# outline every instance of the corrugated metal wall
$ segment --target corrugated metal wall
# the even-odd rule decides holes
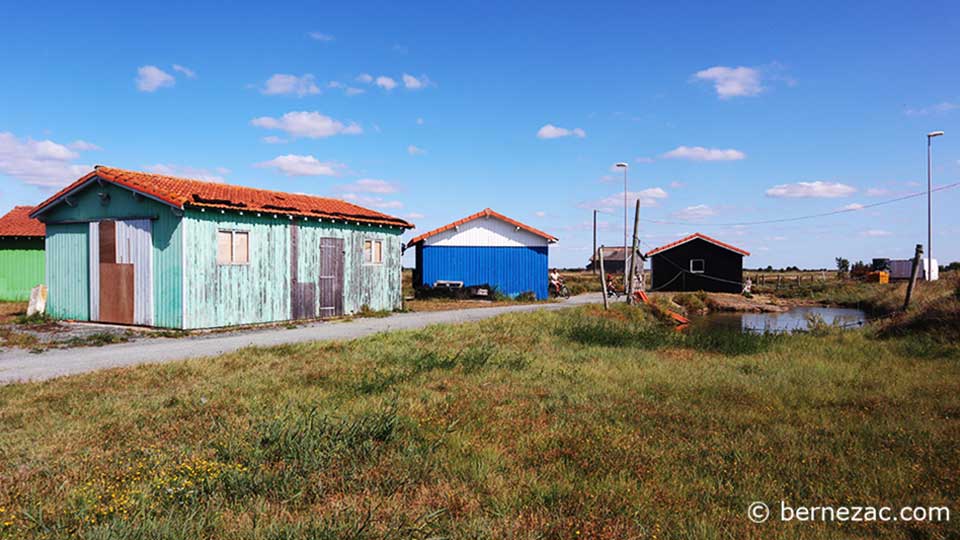
[[[514,295],[532,291],[538,299],[545,299],[548,295],[548,250],[547,246],[537,247],[487,247],[465,246],[421,246],[416,247],[423,252],[418,258],[422,263],[422,278],[424,284],[431,285],[439,280],[463,281],[465,286],[471,286],[488,284],[494,286],[503,294]]]
[[[290,320],[292,316],[291,306],[290,221],[269,217],[245,216],[188,210],[182,226],[187,248],[185,259],[184,321],[187,328],[202,328]],[[344,313],[353,313],[365,305],[374,310],[387,310],[399,308],[401,304],[401,230],[312,221],[298,221],[298,281],[302,283],[316,283],[319,276],[320,237],[342,238],[344,242]],[[237,230],[249,232],[250,263],[246,265],[217,265],[217,230]],[[382,265],[363,265],[363,239],[380,239],[383,243],[384,261]]]
[[[64,319],[89,320],[88,245],[88,225],[84,223],[55,225],[48,224],[46,228],[46,281],[48,288],[48,296],[47,311],[51,316]]]
[[[111,184],[100,185],[93,183],[82,191],[72,196],[74,205],[60,204],[43,216],[48,223],[48,238],[51,222],[66,221],[97,221],[105,219],[150,219],[152,231],[153,304],[153,325],[162,327],[177,328],[181,326],[181,284],[182,246],[180,218],[174,214],[169,206],[147,198],[135,196],[130,191]],[[75,266],[83,263],[82,274],[84,278],[85,298],[90,297],[87,281],[89,275],[88,262],[89,252],[87,248],[82,259],[76,260],[74,266],[66,263],[61,267],[54,268],[52,273],[48,263],[47,280],[50,290],[49,301],[51,305],[56,304],[55,292],[51,285],[52,281],[63,282],[70,280],[69,276],[61,276],[59,272],[76,274],[82,271]],[[82,228],[86,239],[89,223],[79,223],[68,226]],[[89,320],[89,304],[84,310],[83,320]],[[48,260],[52,254],[48,253]]]
[[[44,239],[0,239],[0,300],[7,301],[25,301],[29,299],[30,292],[33,287],[45,282],[45,270]]]

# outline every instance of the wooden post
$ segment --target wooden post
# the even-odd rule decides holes
[[[778,274],[777,278],[777,282],[776,289],[778,289],[779,290],[781,286],[782,277],[783,276]]]
[[[903,310],[907,310],[910,303],[912,294],[915,287],[919,272],[919,269],[923,255],[923,248],[922,244],[917,244],[915,250],[915,256],[913,260],[910,280],[908,285]]]
[[[633,230],[632,244],[629,274],[629,283],[625,285],[625,291],[627,295],[627,304],[633,304],[633,284],[635,275],[638,246],[638,226],[639,216],[640,202],[639,198],[636,202]]]
[[[608,308],[608,291],[604,266],[603,255],[603,246],[600,246],[600,249],[596,253],[597,257],[599,261],[599,268],[601,280],[604,309],[607,310]]]
[[[597,210],[593,210],[593,226],[592,230],[593,234],[593,259],[591,263],[591,271],[595,276],[598,268],[597,253]]]

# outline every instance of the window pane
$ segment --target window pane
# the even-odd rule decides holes
[[[372,242],[369,240],[364,240],[364,262],[368,263],[372,262]]]
[[[701,259],[695,259],[690,261],[690,272],[704,272],[705,266],[705,261]]]
[[[217,240],[217,264],[230,264],[232,258],[231,243],[231,231],[218,231]]]
[[[233,237],[233,262],[237,264],[245,264],[249,262],[249,258],[248,254],[249,250],[249,234],[246,232],[234,232]]]
[[[373,252],[373,262],[378,264],[382,262],[382,241],[375,241],[373,244],[374,249]]]

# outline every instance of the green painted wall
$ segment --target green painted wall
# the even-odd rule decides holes
[[[81,224],[46,225],[46,281],[48,288],[47,312],[53,317],[64,319],[89,320],[88,224]]]
[[[65,265],[50,268],[50,223],[61,221],[96,221],[106,219],[123,219],[152,217],[153,265],[154,309],[154,326],[176,328],[182,327],[182,275],[181,271],[182,259],[181,218],[175,215],[168,205],[143,197],[134,197],[132,192],[112,184],[99,185],[94,183],[72,196],[74,207],[61,203],[41,216],[41,220],[48,223],[48,265],[47,278],[49,291],[48,304],[57,307],[61,302],[59,296],[64,295],[64,301],[71,296],[58,286],[70,281],[60,273],[78,272],[76,265]],[[86,240],[88,223],[69,225],[74,228],[82,228]],[[100,198],[99,193],[109,195],[109,201],[104,204]],[[82,272],[86,281],[88,269],[85,265]],[[85,307],[84,313],[89,313],[89,307]],[[84,280],[86,290],[90,286]],[[53,249],[60,249],[59,243]],[[87,253],[82,260],[87,261]]]
[[[36,286],[45,282],[45,272],[44,239],[21,239],[5,238],[0,240],[0,301],[25,301],[29,299],[31,289]]]
[[[286,220],[228,213],[201,212],[190,209],[184,217],[182,226],[186,246],[184,286],[185,328],[203,328],[287,320],[291,318],[290,295],[290,222]],[[308,222],[298,221],[300,232],[298,267],[299,282],[316,281],[318,277],[319,241],[321,237],[343,238],[345,251],[344,266],[344,312],[357,312],[363,304],[375,310],[400,308],[401,302],[401,274],[400,255],[402,230],[395,229],[323,223],[312,220]],[[250,234],[250,263],[246,265],[217,265],[217,230],[248,230]],[[381,239],[384,243],[384,264],[373,266],[362,264],[364,238]]]

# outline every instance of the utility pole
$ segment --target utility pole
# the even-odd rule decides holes
[[[944,131],[935,131],[927,134],[927,165],[928,187],[927,193],[928,213],[927,266],[925,274],[927,282],[932,280],[933,273],[932,244],[932,159],[931,155],[932,151],[932,138],[944,135]]]
[[[635,275],[636,265],[636,255],[638,248],[638,228],[639,218],[640,200],[637,198],[634,220],[631,255],[629,271],[629,284],[625,286],[625,291],[627,295],[627,302],[632,305],[633,302],[633,279]]]
[[[628,276],[627,259],[627,231],[628,209],[628,189],[627,178],[628,164],[625,162],[618,162],[615,166],[624,170],[624,192],[623,196],[624,200],[623,229],[623,241],[624,267],[623,271],[624,275],[624,290],[626,293]]]

